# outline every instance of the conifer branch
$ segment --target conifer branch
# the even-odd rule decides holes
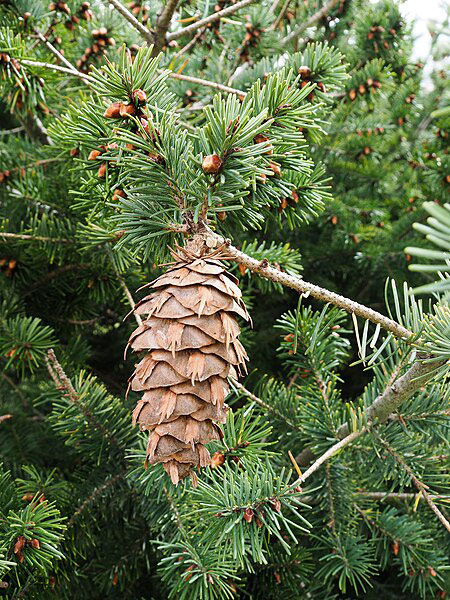
[[[171,72],[169,73],[169,77],[183,81],[186,81],[191,83],[213,88],[217,90],[222,91],[240,96],[245,97],[246,93],[244,91],[211,81],[194,77]]]
[[[229,240],[224,239],[207,228],[208,234],[214,238],[218,244],[225,244],[227,253],[231,257],[238,263],[246,267],[250,270],[272,281],[293,289],[303,294],[309,294],[315,298],[332,304],[347,311],[381,326],[388,331],[392,333],[397,337],[407,339],[413,336],[413,332],[407,329],[398,323],[376,311],[370,308],[360,304],[350,299],[306,281],[298,276],[289,274],[270,266],[267,260],[259,261],[232,246]]]
[[[405,374],[387,387],[374,401],[370,406],[365,409],[364,414],[370,424],[376,420],[380,422],[386,421],[392,413],[400,407],[402,403],[409,399],[416,392],[432,377],[438,365],[443,363],[431,362],[429,356],[424,356],[419,360],[415,361]],[[301,466],[305,466],[311,463],[314,458],[314,454],[310,448],[305,448],[295,459]],[[346,422],[337,429],[337,437],[342,439],[349,435],[349,427]]]
[[[330,1],[326,4],[319,10],[310,17],[296,29],[289,34],[281,40],[281,44],[285,45],[297,38],[307,29],[313,25],[322,18],[337,4],[338,0],[328,0]]]
[[[154,36],[152,32],[148,29],[124,6],[123,6],[119,0],[108,0],[109,3],[139,32],[147,42],[151,46],[154,42]]]
[[[154,35],[154,45],[152,53],[154,56],[158,54],[165,44],[169,40],[169,36],[166,35],[170,26],[171,20],[178,4],[178,0],[168,0],[161,14],[157,20]]]
[[[64,64],[65,64],[68,69],[76,71],[75,67],[56,49],[41,32],[35,30],[35,33],[39,40],[46,45],[46,46],[54,56]]]
[[[93,491],[82,503],[73,513],[69,520],[67,522],[67,529],[73,526],[75,522],[78,517],[89,505],[93,503],[96,498],[107,489],[113,486],[117,481],[125,476],[127,470],[123,470],[118,473],[109,479],[101,485],[95,488]]]
[[[172,33],[167,36],[167,40],[170,41],[191,33],[197,30],[233,13],[246,6],[256,1],[254,0],[241,0],[241,1],[206,17],[182,29]]]
[[[397,452],[380,435],[375,432],[373,432],[376,437],[384,447],[393,457],[396,461],[408,474],[412,482],[422,495],[424,499],[442,524],[450,534],[450,523],[434,503],[432,498],[426,489],[428,487],[424,484],[416,477],[411,468]]]
[[[277,18],[270,28],[270,29],[275,30],[279,25],[283,19],[288,8],[291,0],[285,0],[285,2]]]
[[[7,239],[17,239],[33,241],[40,242],[68,243],[73,243],[73,240],[61,238],[56,238],[41,236],[35,236],[27,234],[19,234],[7,232],[0,232],[0,237]]]
[[[31,66],[35,66],[49,69],[78,77],[82,79],[87,83],[94,83],[95,81],[92,77],[86,74],[79,71],[74,67],[69,68],[60,66],[55,64],[44,62],[25,59],[21,59],[21,63],[27,65]]]
[[[123,449],[113,434],[105,429],[105,427],[95,419],[91,413],[84,405],[81,401],[71,381],[63,369],[57,358],[53,349],[49,349],[47,354],[46,361],[47,368],[57,388],[65,391],[66,397],[79,408],[82,413],[93,428],[98,430],[103,436],[123,454]]]

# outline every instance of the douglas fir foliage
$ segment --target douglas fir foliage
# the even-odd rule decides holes
[[[0,596],[13,599],[265,599],[444,598],[450,593],[449,388],[450,331],[449,284],[449,115],[445,73],[436,68],[424,92],[421,84],[423,64],[411,61],[411,36],[397,1],[328,0],[244,0],[90,1],[0,0],[0,320]],[[433,31],[432,55],[439,60],[443,27]],[[122,360],[127,341],[137,356],[134,374],[131,362]],[[138,328],[122,318],[130,309]]]

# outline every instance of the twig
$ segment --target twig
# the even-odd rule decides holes
[[[136,18],[130,11],[117,0],[108,0],[109,3],[141,34],[150,46],[154,43],[154,36],[152,32],[148,29],[141,23]]]
[[[104,491],[113,485],[126,474],[126,470],[123,470],[105,482],[101,485],[95,488],[93,491],[82,503],[74,512],[71,517],[67,522],[66,528],[68,529],[73,526],[75,521],[78,517],[96,498],[99,495]]]
[[[24,126],[20,126],[7,130],[2,130],[0,131],[0,135],[6,135],[19,133],[25,130]]]
[[[57,388],[61,388],[65,391],[66,395],[80,410],[94,429],[100,431],[103,436],[123,454],[123,449],[113,434],[107,430],[102,424],[98,422],[86,408],[81,401],[73,385],[60,364],[56,357],[54,350],[50,349],[48,352],[46,360],[47,368]]]
[[[169,77],[183,81],[186,81],[191,83],[213,88],[222,91],[244,97],[247,94],[244,91],[227,86],[211,81],[202,79],[195,77],[174,73],[169,73]]]
[[[0,232],[0,237],[6,238],[27,240],[34,241],[52,242],[59,243],[73,243],[73,240],[59,238],[55,238],[40,236],[35,236],[27,234],[20,234],[5,232]]]
[[[402,467],[408,474],[416,488],[420,491],[424,499],[440,521],[450,534],[450,523],[434,503],[432,497],[428,493],[425,486],[414,474],[411,468],[404,460],[380,435],[375,432],[373,432],[376,437],[385,448]]]
[[[184,28],[172,33],[167,36],[167,40],[170,41],[191,33],[205,26],[231,14],[248,5],[254,2],[256,0],[241,0],[241,1],[196,22]]]
[[[277,18],[270,28],[271,29],[275,31],[283,19],[288,8],[291,0],[285,0],[285,2]]]
[[[134,309],[135,305],[134,299],[133,298],[122,276],[118,274],[118,278],[121,285],[124,290],[126,296],[131,307]],[[139,314],[133,313],[136,321],[139,326],[143,325],[142,324],[142,319]]]
[[[173,59],[176,59],[183,55],[190,50],[191,50],[203,34],[206,28],[201,28],[196,34],[188,43],[175,54],[173,55]]]
[[[313,463],[303,474],[295,483],[300,484],[304,483],[311,475],[319,469],[321,465],[334,456],[344,448],[358,438],[368,430],[365,427],[360,430],[353,432],[332,446]]]
[[[420,360],[415,361],[405,374],[385,389],[364,412],[364,415],[370,424],[376,420],[379,422],[385,422],[395,410],[399,408],[401,404],[405,402],[431,378],[437,366],[436,362],[427,362],[423,359],[430,358],[428,355]],[[305,448],[296,458],[297,462],[302,466],[309,464],[314,458],[314,454],[310,448]],[[348,423],[345,423],[338,428],[337,433],[337,437],[341,439],[348,435],[349,431]]]
[[[294,289],[300,293],[308,293],[312,296],[325,302],[329,302],[338,307],[372,322],[380,325],[385,329],[400,338],[410,338],[414,333],[398,323],[374,310],[336,293],[320,287],[314,284],[304,281],[301,277],[283,272],[273,267],[265,260],[260,261],[253,258],[234,247],[229,241],[216,234],[207,228],[208,234],[214,238],[218,244],[225,244],[227,254],[237,262],[245,266],[251,270],[268,279]]]
[[[169,36],[166,36],[168,30],[170,26],[171,20],[178,4],[178,0],[168,0],[161,14],[157,20],[154,36],[154,40],[153,55],[157,55],[163,47],[168,40],[169,42]]]
[[[86,83],[93,83],[95,82],[94,78],[86,74],[81,72],[74,68],[68,68],[57,65],[50,63],[44,62],[25,59],[21,59],[21,63],[31,66],[35,66],[49,69],[78,77],[86,81]]]
[[[260,406],[269,412],[275,415],[279,418],[285,423],[294,429],[299,430],[298,426],[294,423],[288,419],[274,407],[268,404],[254,394],[248,390],[240,383],[234,379],[232,381],[232,386],[239,390],[243,395],[247,397]]]
[[[35,33],[41,42],[43,42],[47,47],[54,55],[56,57],[64,64],[65,64],[67,68],[73,71],[76,71],[76,68],[57,50],[40,31],[34,30]]]
[[[424,496],[414,493],[408,493],[374,492],[358,491],[355,495],[370,499],[383,501],[402,500],[415,500],[417,499],[422,500]],[[432,498],[435,499],[446,499],[450,498],[450,496],[433,495]]]
[[[13,417],[13,415],[11,414],[3,414],[5,415],[0,415],[0,424],[5,421]]]
[[[285,45],[297,38],[308,28],[313,25],[323,17],[337,4],[338,0],[331,0],[326,4],[319,10],[310,17],[301,25],[281,40],[281,44]]]

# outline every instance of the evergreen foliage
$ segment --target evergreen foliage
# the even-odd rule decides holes
[[[422,86],[422,64],[411,62],[411,32],[396,1],[272,2],[146,2],[0,0],[0,318],[0,595],[13,599],[171,598],[217,600],[239,598],[444,598],[449,592],[449,404],[450,312],[449,308],[448,99],[444,72],[431,73],[432,90]],[[255,325],[240,336],[250,357],[250,374],[243,384],[232,379],[223,438],[208,444],[213,464],[199,472],[197,488],[187,479],[174,487],[160,463],[146,468],[146,436],[130,425],[136,393],[125,394],[132,367],[122,354],[134,324],[123,318],[142,294],[139,289],[161,274],[173,248],[195,238],[215,249],[222,244]],[[444,26],[434,34],[432,52],[438,55]],[[321,288],[299,294],[309,280]]]

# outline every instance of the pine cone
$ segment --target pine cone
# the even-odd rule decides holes
[[[186,249],[172,252],[176,262],[166,273],[149,284],[155,290],[135,305],[134,314],[147,316],[142,324],[132,333],[128,344],[135,351],[144,354],[130,380],[131,390],[144,392],[133,413],[133,424],[139,423],[141,429],[151,432],[148,440],[146,465],[161,463],[175,485],[189,474],[196,484],[196,476],[192,469],[193,465],[203,467],[211,464],[211,458],[205,444],[221,438],[221,431],[215,423],[225,423],[227,406],[223,403],[229,389],[227,377],[235,377],[248,358],[238,338],[240,331],[235,315],[249,319],[236,278],[225,270],[218,250],[202,258]]]

